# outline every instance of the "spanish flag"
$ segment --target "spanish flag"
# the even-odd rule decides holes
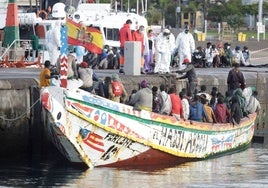
[[[91,52],[99,54],[102,53],[103,45],[103,38],[101,32],[97,29],[92,27],[84,26],[71,20],[72,19],[67,19],[67,22],[66,22],[68,29],[68,44],[79,46],[83,46],[84,47]]]

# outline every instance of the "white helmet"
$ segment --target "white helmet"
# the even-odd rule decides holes
[[[65,18],[66,16],[65,8],[65,4],[63,3],[57,3],[53,5],[52,12],[52,16],[55,18]]]

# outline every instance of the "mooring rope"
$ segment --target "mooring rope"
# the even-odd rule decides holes
[[[24,113],[19,116],[15,118],[10,119],[3,117],[5,116],[0,116],[0,120],[1,119],[5,121],[16,121],[24,117],[25,115],[26,117],[27,112],[33,108],[37,103],[38,102],[40,101],[40,98],[36,100],[30,107],[30,108],[25,111],[25,113]]]

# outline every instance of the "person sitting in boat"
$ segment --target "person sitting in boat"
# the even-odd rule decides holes
[[[203,119],[205,119],[207,123],[209,120],[209,119],[204,107],[204,105],[199,101],[199,97],[198,95],[194,95],[193,100],[190,104],[190,111],[189,120],[197,121],[199,122],[203,122]]]
[[[242,94],[245,100],[245,107],[248,105],[250,98],[254,92],[255,90],[256,92],[256,88],[254,87],[245,87],[242,92]]]
[[[232,123],[236,125],[239,124],[243,116],[243,115],[239,102],[239,97],[237,95],[233,95],[231,102],[231,111]]]
[[[134,108],[132,109],[139,110],[143,110],[152,111],[152,102],[153,98],[152,91],[149,87],[148,83],[144,80],[143,80],[140,85],[140,90],[138,90],[131,104],[132,105],[134,105]]]
[[[86,62],[82,62],[79,67],[78,70],[79,76],[83,82],[83,84],[80,88],[86,91],[91,92],[92,92],[93,88],[93,71],[88,65]]]
[[[129,105],[133,105],[133,101],[137,92],[137,91],[138,90],[134,89],[132,90],[127,103]]]
[[[203,122],[214,123],[218,122],[216,120],[216,118],[213,110],[208,104],[208,100],[205,94],[201,94],[200,96],[200,100],[201,102],[204,106],[208,119],[208,120],[207,122],[205,118],[203,118]]]
[[[172,107],[172,104],[170,96],[167,93],[167,86],[165,84],[161,84],[160,86],[160,90],[159,97],[161,102],[160,103],[160,113],[166,115],[170,115]]]
[[[96,94],[98,95],[106,98],[109,99],[109,85],[110,85],[112,80],[110,76],[108,76],[104,78],[104,81],[100,81],[99,84],[98,88],[99,88],[98,92]]]
[[[218,88],[214,86],[214,88],[213,86],[210,94],[211,98],[209,103],[212,108],[215,109],[215,105],[217,104],[217,98]]]
[[[156,113],[160,113],[160,104],[161,102],[159,96],[159,90],[157,86],[153,86],[152,88],[153,100],[152,107],[152,111]]]
[[[179,120],[183,118],[183,110],[182,103],[180,98],[175,92],[175,88],[173,87],[171,87],[168,92],[169,95],[171,99],[172,106],[171,110],[171,114],[170,115],[175,117],[178,121]]]
[[[243,95],[242,90],[241,88],[237,88],[237,89],[233,91],[232,95],[231,95],[229,100],[230,102],[230,107],[232,103],[232,98],[235,96],[237,96],[239,105],[242,112],[242,117],[247,116],[248,114],[245,109],[246,101],[246,99]]]
[[[50,86],[50,80],[51,78],[55,78],[57,79],[60,77],[57,75],[51,75],[51,73],[50,68],[51,64],[49,60],[46,60],[44,64],[44,68],[41,70],[40,75],[40,83],[39,85],[40,89],[47,86]]]
[[[109,94],[109,99],[116,102],[121,103],[119,102],[125,103],[127,101],[128,95],[125,88],[120,79],[118,75],[119,74],[113,73],[111,79],[112,77],[112,81],[110,85],[109,86],[109,90],[108,88]]]
[[[183,91],[182,90],[179,94],[180,98],[181,98],[183,113],[183,118],[184,120],[188,120],[190,111],[189,102],[189,101],[187,97],[185,92]]]
[[[207,85],[201,85],[200,88],[200,90],[197,95],[201,96],[203,93],[206,97],[206,99],[208,102],[209,103],[211,99],[211,95],[207,93],[206,86]]]
[[[224,97],[222,96],[220,96],[217,101],[217,103],[214,110],[215,115],[216,119],[217,122],[220,123],[229,123],[231,119],[231,114],[229,110],[224,102]]]
[[[253,113],[257,112],[258,113],[261,109],[260,103],[257,98],[258,93],[256,90],[254,91],[253,92],[249,99],[249,102],[247,103],[246,110],[248,113]]]

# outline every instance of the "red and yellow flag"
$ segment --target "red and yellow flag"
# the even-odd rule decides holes
[[[66,22],[68,29],[68,44],[79,46],[83,46],[84,47],[91,52],[99,54],[102,53],[103,45],[103,38],[101,32],[97,29],[92,27],[84,26],[71,20],[72,19],[67,19],[67,22]]]

